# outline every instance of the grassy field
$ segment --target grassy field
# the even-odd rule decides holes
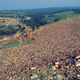
[[[11,41],[6,44],[1,47],[4,47],[15,46],[20,44],[20,42],[16,40],[12,40],[14,41]],[[27,40],[21,43],[21,45],[24,44],[30,43],[34,41],[35,40],[29,39],[31,40]]]
[[[18,13],[20,16],[24,16],[27,15],[26,12],[6,12],[8,11],[4,12],[1,14],[0,15],[1,16],[3,16],[8,17],[6,16],[11,17],[12,15],[12,17],[16,16],[14,17],[18,17]],[[1,13],[1,12],[0,11],[0,13]],[[7,13],[8,13],[8,14],[7,15]]]
[[[25,14],[27,12],[25,11],[18,11],[17,13],[21,14]]]
[[[45,20],[49,23],[50,22],[54,22],[54,21],[56,18],[61,19],[63,19],[69,17],[80,16],[80,14],[74,14],[74,12],[72,11],[67,11],[63,12],[54,14],[54,16],[52,17],[47,17],[50,15],[43,15],[46,16],[44,19]]]
[[[1,47],[5,47],[12,46],[19,45],[19,42],[16,40],[12,40],[14,41],[11,41]]]

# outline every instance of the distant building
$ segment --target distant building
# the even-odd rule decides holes
[[[5,37],[4,36],[3,40],[7,40],[9,38]]]
[[[27,20],[30,20],[32,18],[28,17],[27,16]]]
[[[18,27],[15,27],[15,29],[18,29]]]

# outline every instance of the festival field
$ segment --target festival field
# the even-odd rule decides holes
[[[61,63],[63,69],[62,74],[70,70],[67,70],[67,67],[65,63],[72,62],[73,62],[73,59],[71,59],[71,55],[76,56],[80,55],[80,17],[72,17],[74,18],[63,19],[65,20],[60,20],[54,23],[44,25],[43,27],[42,25],[42,30],[39,37],[38,35],[37,37],[37,33],[33,34],[33,36],[32,36],[35,40],[36,41],[26,44],[20,45],[8,47],[0,48],[0,76],[1,80],[4,79],[13,80],[32,80],[31,77],[31,75],[36,74],[38,76],[37,79],[32,79],[35,80],[41,80],[41,76],[44,75],[45,77],[45,79],[43,80],[48,80],[49,76],[52,76],[53,71],[57,72],[57,75],[59,75],[60,71],[57,71],[61,69],[58,69],[58,67],[54,68],[57,70],[49,70],[51,69],[51,66],[53,66],[55,62],[59,62],[60,65]],[[72,64],[68,64],[69,67],[72,67],[76,69],[76,65]],[[35,70],[30,70],[33,68],[35,68]],[[75,72],[77,75],[76,71],[75,69]],[[68,78],[65,76],[66,79],[65,80]],[[69,74],[71,75],[74,73]],[[49,65],[50,64],[52,65]]]

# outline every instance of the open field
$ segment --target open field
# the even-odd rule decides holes
[[[72,11],[66,11],[64,12],[53,14],[55,16],[51,17],[47,17],[50,15],[43,15],[45,16],[44,21],[45,19],[48,23],[51,22],[55,22],[53,21],[57,18],[60,19],[64,19],[68,17],[80,16],[80,14],[74,14],[74,12]]]
[[[19,45],[20,43],[18,40],[15,40],[11,41],[1,47],[6,47]],[[23,42],[22,41],[21,45],[24,44],[30,43],[34,41],[31,39],[29,40],[27,40]]]
[[[14,41],[11,41],[1,47],[7,47],[12,46],[19,45],[19,42],[16,40],[12,40]]]

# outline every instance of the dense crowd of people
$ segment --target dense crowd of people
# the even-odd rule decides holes
[[[14,76],[17,75],[21,75],[22,72],[26,70],[29,70],[29,77],[33,72],[31,70],[32,67],[36,67],[36,73],[37,71],[37,70],[42,69],[43,72],[44,70],[44,68],[48,69],[48,63],[52,63],[53,64],[58,61],[61,63],[61,61],[64,65],[65,63],[65,59],[67,59],[67,56],[66,55],[72,56],[72,55],[76,56],[80,55],[80,17],[73,17],[75,18],[70,18],[53,23],[42,26],[42,30],[39,37],[38,35],[37,37],[37,33],[35,34],[33,34],[33,39],[34,37],[35,41],[28,44],[26,44],[14,46],[2,48],[0,48],[0,75],[1,79],[8,79],[6,78],[10,79],[11,78],[13,80]],[[30,78],[28,79],[28,75],[27,78],[27,80],[29,80],[30,80]],[[45,80],[47,80],[46,78]]]

